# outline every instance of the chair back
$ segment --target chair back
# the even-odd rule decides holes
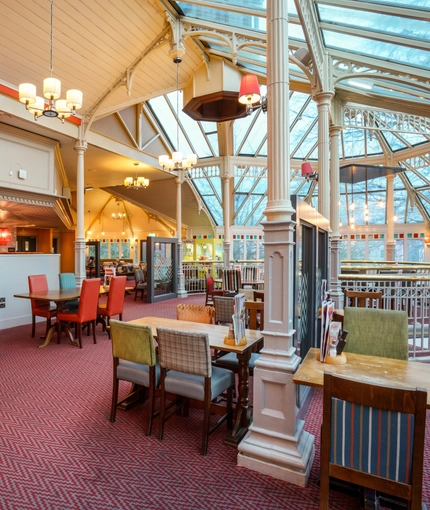
[[[60,289],[73,289],[77,287],[76,278],[74,273],[60,273],[59,276],[59,283]]]
[[[346,289],[344,292],[344,299],[345,307],[350,306],[354,307],[373,308],[383,308],[382,297],[382,292],[380,291],[375,292],[355,291]]]
[[[118,358],[125,360],[150,366],[155,366],[156,362],[156,356],[153,336],[151,327],[147,325],[135,324],[114,320],[110,320],[110,330],[112,342],[112,353],[114,358]]]
[[[213,296],[214,307],[215,311],[214,318],[215,324],[226,323],[231,323],[232,319],[234,304],[234,297],[218,296]]]
[[[111,278],[107,302],[106,307],[106,311],[108,315],[113,315],[122,314],[124,305],[125,290],[127,278],[126,276],[116,276]]]
[[[29,275],[28,278],[29,292],[39,292],[48,291],[48,285],[47,278],[45,274],[41,274],[39,275]],[[48,303],[45,301],[32,299],[31,304],[32,310],[42,307],[46,307]]]
[[[214,324],[214,315],[215,311],[212,306],[208,306],[189,304],[178,304],[176,308],[177,320],[189,321],[194,322],[208,324]]]
[[[260,291],[254,290],[253,293],[253,300],[256,301],[260,301],[264,302],[264,291]]]
[[[248,325],[249,329],[258,330],[256,329],[264,330],[264,302],[249,301],[245,301],[245,309],[248,315]]]
[[[421,509],[421,503],[426,415],[427,392],[421,388],[407,389],[370,384],[334,375],[326,372],[324,378],[323,421],[321,435],[321,508],[328,508],[329,477],[345,480],[367,488],[408,499],[411,503],[410,509]]]
[[[159,348],[159,362],[161,367],[190,374],[207,377],[211,377],[212,373],[211,355],[209,339],[207,334],[180,331],[164,328],[157,327],[157,340]]]
[[[80,296],[79,307],[77,311],[77,314],[79,318],[79,322],[84,322],[91,321],[95,320],[97,316],[97,312],[98,302],[100,290],[100,281],[97,277],[96,279],[83,279],[82,286]]]
[[[241,288],[241,273],[240,269],[224,269],[222,272],[222,287],[225,292],[239,292]]]
[[[136,269],[134,273],[134,278],[136,283],[140,283],[144,282],[144,277],[143,270],[141,269]]]
[[[346,307],[344,310],[344,319],[343,326],[348,332],[346,344],[344,351],[353,353],[385,357],[404,360],[408,360],[408,319],[406,311],[386,310],[367,308]]]
[[[212,275],[211,274],[207,274],[205,275],[206,285],[206,292],[211,292],[215,290],[214,283],[214,279]]]

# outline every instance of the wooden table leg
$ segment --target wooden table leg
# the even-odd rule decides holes
[[[232,432],[226,438],[224,442],[235,447],[243,438],[246,433],[251,422],[251,413],[249,401],[249,362],[251,355],[251,351],[249,348],[247,351],[241,354],[237,354],[239,364],[238,385],[238,401],[236,409],[236,418]]]

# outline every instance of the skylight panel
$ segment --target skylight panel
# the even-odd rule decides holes
[[[391,5],[400,7],[413,8],[419,8],[421,7],[427,10],[429,5],[427,0],[370,0],[374,3],[380,4]],[[364,0],[355,0],[361,2]],[[365,0],[363,1],[369,1]]]
[[[324,41],[327,47],[369,56],[388,61],[421,68],[430,69],[430,52],[425,50],[417,49],[360,37],[323,30]]]
[[[425,21],[386,14],[370,12],[326,5],[318,4],[318,9],[321,21],[343,25],[350,27],[363,28],[372,31],[383,33],[396,35],[426,41],[430,41],[430,23]]]

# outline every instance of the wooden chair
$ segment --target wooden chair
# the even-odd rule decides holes
[[[135,394],[141,391],[140,385],[148,389],[149,397],[149,414],[146,432],[147,437],[151,434],[154,415],[155,389],[159,384],[160,378],[160,371],[156,361],[156,356],[153,336],[151,327],[145,325],[126,323],[112,319],[110,324],[112,343],[113,365],[113,385],[110,421],[115,422],[117,407],[134,395],[130,393],[118,403],[119,380],[127,381],[139,386],[134,390]]]
[[[33,339],[35,335],[36,316],[38,316],[46,318],[46,328],[45,337],[51,326],[51,319],[57,315],[57,308],[52,306],[45,301],[40,301],[32,299],[31,301],[32,319],[32,331],[31,335]],[[29,275],[28,278],[29,291],[31,292],[48,291],[48,286],[46,274],[41,274],[39,275]]]
[[[370,292],[360,291],[355,291],[346,289],[344,292],[344,307],[350,306],[368,308],[383,308],[382,295],[381,291]]]
[[[239,293],[242,287],[241,282],[241,273],[240,269],[224,269],[222,272],[222,288],[224,295],[232,293],[233,294]]]
[[[188,304],[177,304],[176,310],[177,320],[181,320],[195,322],[199,323],[212,324],[214,323],[214,314],[215,312],[213,306],[208,306]]]
[[[408,319],[406,311],[381,310],[382,309],[367,308],[345,307],[344,314],[343,328],[347,330],[348,334],[345,349],[345,353],[351,352],[359,354],[365,354],[405,360],[408,360]]]
[[[260,301],[264,302],[264,293],[265,292],[261,291],[254,290],[253,293],[253,301]]]
[[[99,304],[97,310],[97,318],[96,323],[102,323],[103,327],[103,331],[105,331],[110,322],[110,318],[117,315],[119,316],[119,320],[122,321],[122,316],[124,304],[125,290],[127,280],[127,276],[114,276],[116,277],[111,277],[107,303]]]
[[[77,285],[76,278],[74,273],[59,273],[59,283],[60,289],[76,289]],[[79,298],[77,298],[72,300],[66,301],[63,306],[63,308],[67,308],[69,310],[77,310],[79,303]]]
[[[321,433],[320,510],[329,510],[329,476],[386,494],[398,496],[407,500],[409,510],[421,510],[427,392],[422,389],[404,389],[366,383],[332,375],[326,372],[324,378],[323,422]]]
[[[232,428],[232,394],[234,383],[234,375],[231,371],[216,367],[212,367],[209,342],[207,334],[178,331],[157,327],[157,339],[159,347],[159,361],[161,369],[161,392],[160,421],[158,438],[163,440],[165,420],[182,406],[184,415],[188,415],[188,398],[203,402],[204,416],[201,451],[202,455],[207,455],[209,434],[214,430],[226,419],[228,427]],[[210,428],[211,401],[227,390],[227,404],[224,413],[214,426]],[[167,392],[182,397],[175,402],[176,404],[170,413],[166,416],[166,396]]]
[[[135,282],[135,295],[134,300],[136,301],[138,293],[140,292],[141,294],[141,298],[142,300],[144,296],[147,291],[146,272],[145,273],[143,269],[137,269],[134,274]]]
[[[222,296],[223,294],[223,290],[221,289],[215,289],[214,279],[212,275],[211,274],[207,274],[205,275],[206,287],[206,297],[205,306],[209,305],[213,305],[213,296]]]
[[[61,324],[64,322],[75,323],[75,334],[78,333],[78,340],[79,348],[82,348],[82,326],[86,323],[91,323],[92,327],[94,344],[96,341],[96,325],[97,311],[100,288],[100,279],[85,279],[82,283],[79,306],[77,311],[65,311],[57,314],[57,324],[58,342],[60,342],[62,329],[64,329],[69,336],[73,338],[68,328]]]

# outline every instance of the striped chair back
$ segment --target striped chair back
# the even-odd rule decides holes
[[[321,469],[320,494],[321,510],[328,509],[329,489],[329,477],[342,480],[390,495],[397,495],[409,501],[411,510],[421,509],[421,505],[427,396],[427,392],[421,388],[407,389],[370,384],[334,375],[326,371],[324,379],[323,423],[321,431]]]
[[[224,292],[239,292],[241,288],[241,273],[240,269],[224,269],[222,273],[222,287]]]

